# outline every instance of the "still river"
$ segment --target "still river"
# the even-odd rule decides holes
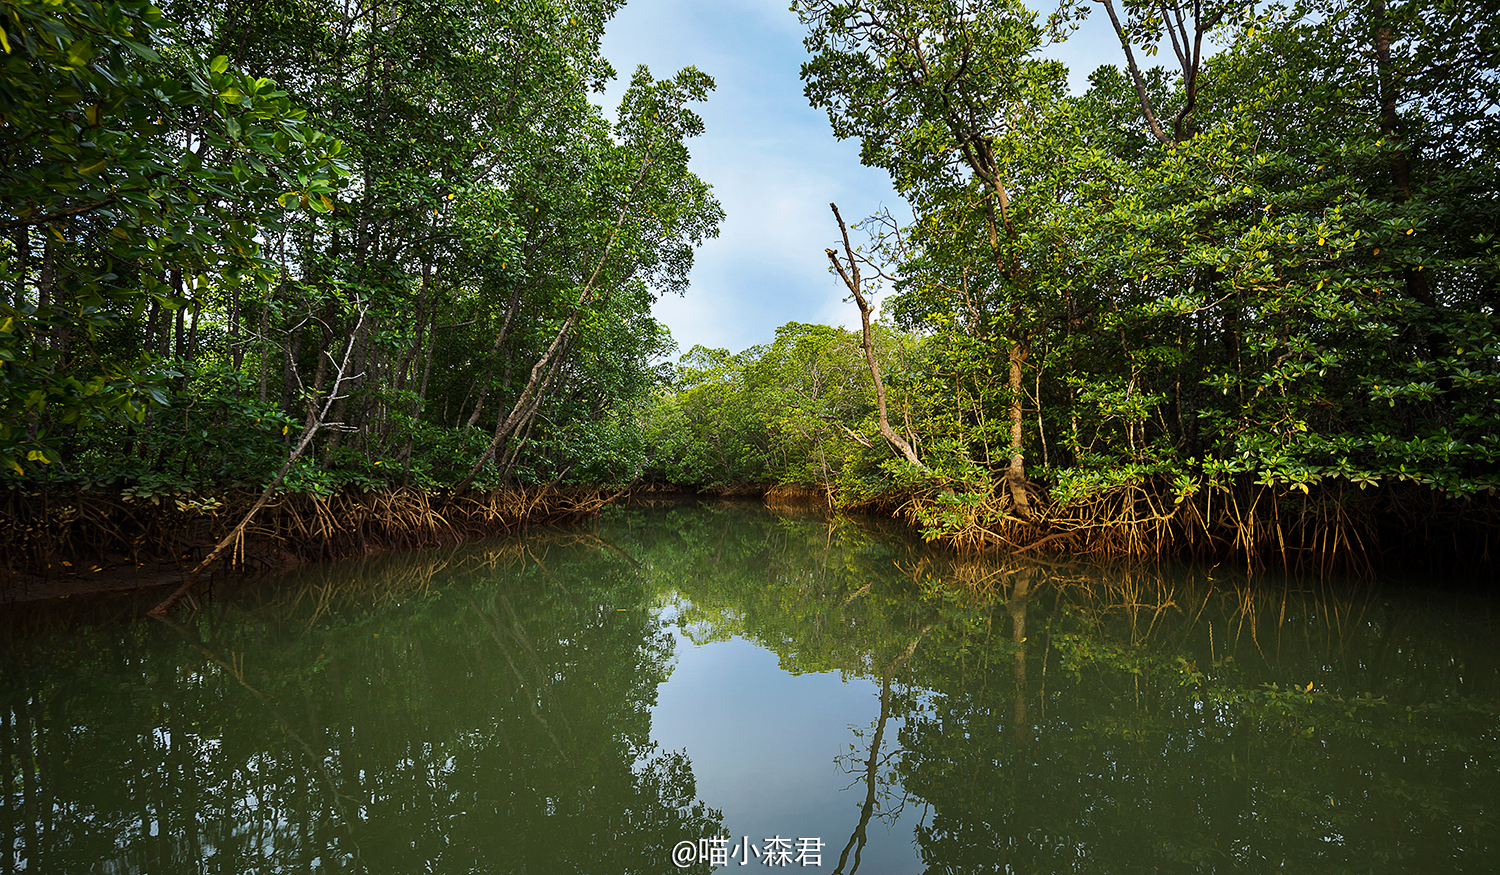
[[[136,603],[118,598],[9,611],[0,616],[1,873],[648,873],[789,870],[827,873],[1500,872],[1500,652],[1494,601],[1418,587],[1297,581],[1209,568],[1105,567],[949,555],[872,522],[773,513],[756,504],[684,502],[613,509],[591,524],[435,551],[323,566],[223,592],[203,611],[176,625],[135,618]]]

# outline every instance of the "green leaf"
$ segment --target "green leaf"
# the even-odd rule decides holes
[[[74,67],[82,67],[87,66],[94,56],[94,49],[90,40],[86,39],[72,41],[67,50],[67,56],[69,64]]]
[[[150,62],[161,62],[160,55],[152,49],[145,45],[127,38],[121,37],[119,41],[138,56]]]

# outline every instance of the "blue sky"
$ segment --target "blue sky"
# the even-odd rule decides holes
[[[602,50],[620,76],[601,100],[606,106],[616,105],[632,70],[645,63],[659,79],[691,64],[712,76],[718,86],[708,102],[697,107],[707,126],[705,135],[690,142],[693,170],[713,187],[727,215],[718,238],[698,249],[690,290],[682,297],[670,296],[657,303],[656,316],[669,326],[683,353],[696,344],[737,350],[773,340],[775,328],[789,321],[856,326],[859,318],[852,302],[844,302],[842,284],[828,270],[824,248],[836,246],[839,234],[827,204],[835,201],[847,220],[854,221],[887,206],[899,215],[906,209],[883,172],[860,165],[858,142],[835,140],[824,113],[808,105],[798,73],[806,55],[802,42],[805,31],[786,0],[630,0],[607,27]],[[1116,62],[1120,50],[1105,17],[1096,13],[1073,38],[1048,52],[1068,64],[1076,91],[1099,64]]]

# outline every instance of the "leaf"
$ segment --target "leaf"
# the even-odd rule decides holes
[[[121,37],[119,41],[128,47],[131,51],[140,57],[148,61],[157,62],[161,60],[160,55],[150,48],[142,44],[126,38]]]
[[[87,66],[94,56],[94,50],[91,41],[84,39],[72,41],[67,50],[68,64],[74,67],[82,67]]]
[[[227,71],[229,64],[229,59],[224,55],[220,55],[213,58],[209,65],[209,69],[214,73],[222,74]]]

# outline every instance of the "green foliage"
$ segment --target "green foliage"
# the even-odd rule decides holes
[[[5,2],[5,84],[0,96],[0,221],[10,244],[0,281],[14,289],[14,301],[0,300],[0,464],[20,474],[23,461],[60,462],[57,437],[44,428],[142,420],[151,406],[162,404],[162,369],[129,348],[97,343],[149,304],[174,310],[184,306],[185,287],[202,288],[248,275],[270,276],[254,237],[280,221],[285,208],[327,211],[341,167],[342,144],[304,123],[305,112],[270,81],[231,70],[223,56],[208,62],[168,38],[158,11],[147,3],[9,2]]]
[[[649,463],[643,475],[649,480],[686,485],[786,484],[814,488],[836,499],[853,502],[869,500],[890,489],[880,468],[892,461],[876,426],[873,385],[858,334],[843,329],[792,322],[778,328],[774,343],[737,354],[697,347],[681,358],[674,382],[659,396],[647,419]],[[884,367],[900,370],[914,353],[916,338],[876,325],[873,342]],[[904,395],[892,395],[908,407],[912,399]]]
[[[670,393],[659,396],[649,413],[647,436],[651,462],[645,476],[659,482],[678,484],[728,485],[769,480],[765,424],[755,403],[754,388],[746,383],[745,367],[758,350],[750,350],[736,358],[725,351],[696,346],[681,358]]]
[[[836,136],[861,138],[865,163],[886,169],[917,210],[908,227],[880,215],[869,252],[898,277],[888,308],[904,326],[923,332],[933,367],[905,388],[931,399],[917,432],[932,447],[945,441],[991,469],[1010,451],[1044,462],[1052,505],[1064,508],[1121,485],[1168,482],[1178,499],[1240,478],[1290,492],[1340,480],[1362,489],[1411,481],[1460,500],[1500,490],[1500,409],[1495,406],[1497,307],[1496,121],[1492,113],[1474,112],[1495,79],[1494,26],[1483,12],[1416,0],[1393,7],[1278,5],[1250,13],[1226,6],[1200,10],[1226,44],[1190,83],[1148,72],[1139,94],[1127,74],[1101,66],[1084,95],[1061,95],[1050,67],[1034,58],[1037,31],[1026,11],[994,2],[873,1],[853,4],[799,3],[814,58],[803,70],[810,101],[827,109]],[[1143,4],[1124,3],[1125,36],[1152,49],[1165,38],[1164,19]],[[1003,379],[1007,350],[1024,350],[1024,416],[1001,416],[1017,389]],[[1149,134],[1141,95],[1154,106],[1184,106],[1172,139]],[[1432,71],[1460,59],[1476,72],[1462,82]],[[1023,425],[1023,446],[1011,448],[1006,426]],[[1327,53],[1328,45],[1363,46],[1362,52]]]
[[[1496,77],[1494,15],[1440,3],[1196,7],[1174,26],[1149,4],[1117,3],[1125,37],[1153,53],[1182,22],[1203,24],[1225,48],[1181,76],[1100,66],[1083,94],[1066,94],[1061,67],[1038,56],[1045,31],[1027,8],[1001,0],[817,0],[793,4],[807,27],[806,96],[827,113],[835,136],[860,139],[863,162],[886,171],[916,212],[909,223],[884,212],[862,223],[870,239],[860,256],[893,281],[881,306],[892,324],[876,328],[892,424],[919,453],[920,465],[897,460],[873,426],[871,389],[851,338],[832,329],[788,324],[770,347],[720,354],[662,402],[655,420],[673,480],[721,484],[739,479],[817,485],[846,503],[896,499],[929,537],[984,536],[1017,520],[1002,489],[1028,460],[1043,521],[1086,527],[1161,523],[1187,503],[1201,520],[1249,487],[1311,507],[1327,499],[1349,511],[1360,492],[1426,490],[1457,509],[1500,492],[1500,211],[1495,210],[1500,126],[1487,106]],[[1064,9],[1046,25],[1055,38],[1081,9]],[[1461,80],[1433,72],[1457,63],[1475,74]],[[1327,45],[1362,47],[1330,56]]]
[[[496,461],[475,482],[632,479],[642,466],[640,436],[629,424],[658,382],[652,361],[672,351],[671,338],[649,311],[658,294],[683,291],[696,244],[716,233],[722,213],[707,184],[688,171],[686,141],[704,129],[690,105],[707,97],[713,80],[692,67],[662,81],[638,69],[612,122],[588,98],[615,73],[599,53],[599,38],[618,1],[394,3],[366,10],[261,2],[244,7],[180,0],[163,5],[7,2],[0,178],[5,239],[0,241],[0,450],[7,479],[140,479],[168,472],[207,487],[266,482],[308,427],[315,439],[286,487],[318,493],[383,484],[440,488],[462,481],[502,423],[514,421]],[[336,390],[326,421],[315,421]]]

